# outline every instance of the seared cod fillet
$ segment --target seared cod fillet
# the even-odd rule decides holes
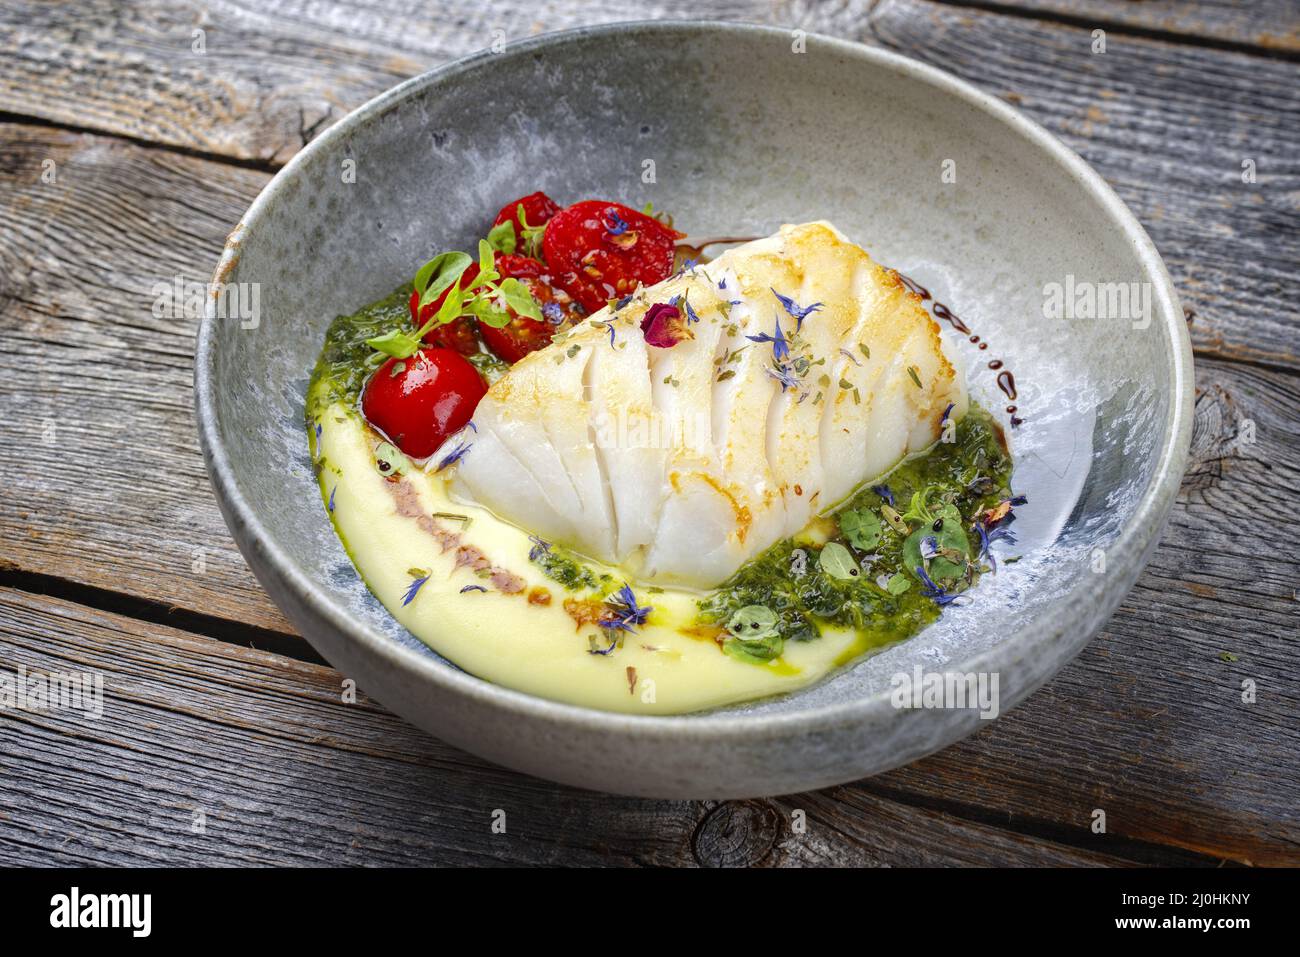
[[[449,441],[473,443],[451,471],[451,490],[540,537],[617,566],[643,581],[705,589],[719,584],[766,547],[801,530],[814,515],[829,510],[861,485],[938,440],[946,409],[955,420],[967,411],[965,387],[942,352],[938,326],[893,272],[883,268],[826,222],[783,227],[770,237],[731,249],[713,261],[640,291],[621,308],[607,307],[547,347],[524,358],[486,392],[468,429]],[[686,336],[667,348],[647,342],[640,325],[648,309],[659,302],[677,305]]]

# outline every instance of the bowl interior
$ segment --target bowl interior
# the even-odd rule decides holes
[[[437,658],[396,624],[360,582],[320,507],[303,431],[304,388],[330,318],[385,295],[437,250],[472,249],[497,208],[514,197],[541,188],[563,203],[596,196],[668,210],[692,236],[765,235],[783,223],[828,218],[880,260],[921,282],[989,345],[984,351],[951,329],[948,353],[966,372],[973,397],[1008,420],[992,359],[1014,373],[1021,426],[1007,431],[1016,462],[1015,490],[1030,497],[1016,526],[1024,558],[985,578],[970,600],[920,635],[798,694],[742,707],[744,713],[777,713],[863,698],[888,688],[891,674],[958,664],[1058,612],[1062,596],[1093,575],[1101,591],[1108,547],[1133,516],[1170,445],[1177,391],[1176,303],[1089,180],[1025,129],[953,92],[950,82],[891,58],[869,57],[849,45],[776,31],[665,25],[601,31],[510,47],[403,86],[332,129],[277,179],[242,229],[220,279],[258,285],[258,322],[219,318],[210,333],[216,441],[225,446],[236,486],[275,547],[358,626]],[[1091,287],[1103,300],[1131,282],[1129,309],[1117,318],[1047,318],[1043,308],[1055,283],[1074,301]],[[1103,616],[1121,596],[1095,604]]]

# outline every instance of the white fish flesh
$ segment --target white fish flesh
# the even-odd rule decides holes
[[[968,405],[963,383],[942,352],[939,327],[899,278],[825,222],[783,227],[776,235],[731,249],[712,262],[640,291],[620,308],[610,307],[518,362],[486,392],[468,429],[449,442],[471,442],[469,450],[449,469],[452,494],[478,503],[531,533],[622,569],[641,581],[703,588],[717,586],[766,547],[798,532],[862,485],[939,439],[945,415],[960,419]],[[676,303],[683,338],[667,348],[647,341],[641,327],[650,306]]]

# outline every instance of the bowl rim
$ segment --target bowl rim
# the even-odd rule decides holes
[[[1029,623],[989,648],[944,666],[945,671],[1002,672],[1015,663],[1026,649],[1048,644],[1095,618],[1099,593],[1110,596],[1107,618],[1127,593],[1163,529],[1185,471],[1191,437],[1193,372],[1190,340],[1177,295],[1161,257],[1140,223],[1101,175],[1058,138],[999,99],[935,67],[885,49],[805,31],[807,40],[845,57],[884,68],[965,102],[1023,137],[1087,191],[1131,245],[1144,281],[1151,282],[1156,315],[1170,330],[1171,347],[1167,356],[1172,396],[1158,461],[1133,513],[1109,547],[1100,589],[1096,577],[1080,578],[1061,599],[1056,613]],[[395,641],[349,615],[271,536],[242,492],[220,434],[213,374],[216,332],[215,300],[209,295],[198,335],[194,382],[199,438],[213,488],[236,543],[247,559],[254,542],[276,577],[317,618],[391,667],[415,676],[432,692],[460,696],[517,718],[589,726],[597,723],[606,734],[627,733],[643,737],[742,738],[759,731],[797,735],[868,723],[894,710],[888,690],[852,700],[759,716],[712,711],[671,715],[642,715],[613,712],[547,699],[490,682]],[[254,228],[301,166],[422,90],[472,70],[489,58],[525,56],[550,46],[620,33],[759,35],[791,37],[793,29],[738,22],[677,20],[620,21],[557,31],[509,43],[503,54],[484,49],[409,79],[367,101],[304,147],[265,185],[228,238],[212,281],[221,284],[238,262],[243,234]],[[1044,677],[1031,687],[1011,690],[1002,714],[1048,679]],[[1098,631],[1099,624],[1075,645],[1074,654]],[[252,542],[246,543],[235,529],[238,522]]]

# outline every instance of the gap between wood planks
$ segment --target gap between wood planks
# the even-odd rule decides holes
[[[163,625],[226,643],[268,652],[306,662],[332,667],[311,645],[300,636],[191,610],[47,574],[28,571],[0,564],[0,588],[6,587],[27,593],[60,599],[90,608],[149,623]]]
[[[1199,33],[1185,33],[1108,18],[1106,7],[1098,5],[1096,16],[1070,13],[1062,10],[1037,6],[1024,6],[992,0],[930,0],[943,6],[968,9],[1019,18],[1037,20],[1090,30],[1101,29],[1109,35],[1133,37],[1169,43],[1250,55],[1293,62],[1300,62],[1300,51],[1283,47],[1271,47],[1245,41]]]
[[[307,644],[294,636],[201,613],[170,609],[166,604],[97,587],[80,585],[52,575],[6,571],[5,575],[16,574],[15,587],[41,594],[61,597],[142,620],[168,624],[234,645],[250,645],[302,660],[318,661]],[[936,812],[970,820],[980,820],[1015,833],[1033,833],[1033,829],[1052,834],[1053,840],[1060,840],[1060,825],[1045,821],[1004,822],[1002,814],[961,800],[947,801],[908,792],[896,792],[909,794],[908,803],[929,802]],[[109,132],[100,134],[145,148],[210,160],[226,165],[270,173],[276,172],[280,164],[235,158]],[[1158,844],[1136,841],[1124,856],[1140,861],[1159,860],[1171,863],[1211,863],[1219,859],[1210,854],[1202,855]],[[1217,358],[1296,376],[1296,370],[1248,358],[1235,358],[1209,352]],[[89,128],[19,116],[17,122],[78,132],[98,133]],[[1069,22],[1046,14],[1020,12],[1016,15],[1047,21]],[[888,792],[892,789],[870,781],[863,790]],[[1143,35],[1140,31],[1122,27],[1114,29],[1115,34]],[[1189,43],[1186,38],[1175,34],[1172,41],[1193,45],[1215,45]],[[1014,12],[995,5],[984,5],[998,13]],[[281,647],[271,647],[261,641],[277,642]],[[947,6],[976,6],[949,2]],[[1246,52],[1262,52],[1253,48]]]

